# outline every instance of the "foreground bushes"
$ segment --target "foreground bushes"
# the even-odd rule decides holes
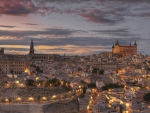
[[[114,83],[111,83],[107,84],[100,89],[105,90],[117,88],[124,88],[124,85],[119,85]]]

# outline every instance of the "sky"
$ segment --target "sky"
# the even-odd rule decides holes
[[[134,44],[135,40],[136,40],[138,47],[138,53],[146,54],[150,55],[150,0],[0,0],[0,48],[4,48],[6,54],[28,54],[31,40],[32,38],[34,42],[35,53],[58,54],[63,55],[64,53],[67,55],[83,55],[98,54],[102,52],[111,51],[112,46],[116,41],[118,39],[120,45],[130,45],[130,43]]]

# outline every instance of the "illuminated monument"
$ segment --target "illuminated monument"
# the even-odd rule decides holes
[[[34,45],[33,40],[31,40],[29,53],[28,56],[28,57],[30,60],[31,61],[59,61],[60,57],[60,55],[56,54],[36,54],[34,51]]]
[[[131,45],[131,42],[129,46],[123,46],[119,44],[118,39],[115,44],[115,45],[112,46],[112,53],[117,54],[123,56],[136,55],[137,53],[137,47],[136,40],[134,44],[135,45]]]

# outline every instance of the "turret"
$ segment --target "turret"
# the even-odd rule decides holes
[[[113,43],[112,49],[113,48],[115,48]]]
[[[134,47],[134,54],[137,54],[137,44],[135,40]]]
[[[0,51],[0,55],[4,55],[4,48],[1,48]]]
[[[135,40],[134,46],[137,46],[137,44]]]
[[[118,40],[117,40],[115,45],[119,45],[119,44]]]

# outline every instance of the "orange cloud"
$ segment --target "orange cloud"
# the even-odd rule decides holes
[[[82,49],[81,50],[77,50],[73,53],[75,54],[80,55],[86,55],[90,53],[92,51],[88,49]]]

